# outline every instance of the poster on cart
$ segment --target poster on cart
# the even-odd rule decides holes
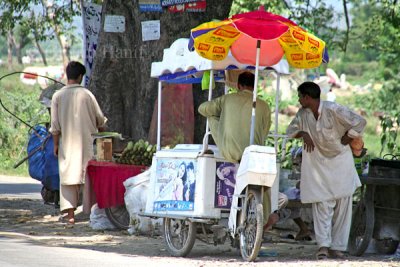
[[[177,159],[158,159],[156,166],[156,173],[155,200],[153,206],[154,211],[189,211],[194,210],[194,200],[196,181],[197,162],[193,159],[185,159],[181,158]]]
[[[214,206],[217,208],[225,208],[229,209],[231,206],[235,187],[237,170],[238,170],[239,164],[232,163],[228,162],[216,162],[216,178],[215,193],[215,197]]]

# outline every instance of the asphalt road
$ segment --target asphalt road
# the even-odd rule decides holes
[[[41,199],[40,193],[42,186],[40,182],[29,177],[20,177],[0,175],[0,194],[2,197],[13,198],[22,198],[37,199]]]
[[[113,253],[108,253],[86,249],[81,249],[64,247],[48,246],[30,241],[17,234],[5,233],[0,234],[0,267],[42,267],[46,266],[57,267],[68,267],[72,266],[81,267],[100,266],[104,267],[113,266],[143,266],[150,263],[148,257],[129,256]],[[28,177],[19,177],[0,175],[0,194],[1,198],[42,199],[40,193],[42,186],[40,182]],[[150,266],[187,266],[184,264],[175,264],[161,259],[154,263]]]
[[[145,264],[149,264],[149,259],[145,257],[138,257],[126,256],[113,253],[107,253],[96,251],[81,249],[58,247],[47,247],[42,245],[40,246],[30,242],[17,239],[11,239],[3,237],[0,237],[0,266],[5,267],[42,267],[46,266],[57,267],[68,267],[73,266],[92,267],[90,266],[96,267],[100,266],[104,267],[127,266],[144,266]],[[165,262],[163,263],[151,264],[151,266],[180,266],[175,264]]]

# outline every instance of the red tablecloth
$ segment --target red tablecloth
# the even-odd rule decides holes
[[[92,160],[88,162],[87,171],[89,185],[94,192],[97,203],[99,208],[105,208],[122,205],[124,204],[124,198],[125,188],[123,184],[125,180],[142,172],[148,168],[146,166],[142,166],[119,164],[111,162],[101,162]]]

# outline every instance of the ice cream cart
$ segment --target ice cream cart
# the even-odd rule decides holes
[[[233,69],[255,69],[253,67],[240,64],[231,57],[221,61],[213,61],[205,59],[195,53],[188,50],[188,39],[178,39],[169,48],[164,50],[163,61],[152,63],[151,76],[159,79],[158,96],[158,117],[157,150],[152,162],[150,183],[145,212],[139,215],[164,219],[163,228],[164,236],[168,251],[175,256],[185,256],[191,251],[196,238],[215,245],[224,243],[228,237],[233,247],[238,247],[244,260],[252,261],[257,257],[263,234],[263,198],[266,191],[268,210],[273,211],[277,209],[278,189],[276,154],[274,147],[257,146],[253,145],[246,148],[240,164],[226,161],[220,154],[216,146],[208,145],[208,124],[203,144],[180,144],[172,149],[161,149],[160,145],[162,82],[198,82],[201,78],[203,72],[210,70],[210,86],[214,80],[223,79],[226,70]],[[276,73],[278,84],[281,73],[288,74],[288,64],[284,60],[266,71]],[[209,95],[210,100],[212,94],[210,88]]]

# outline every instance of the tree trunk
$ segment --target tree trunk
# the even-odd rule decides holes
[[[33,36],[33,40],[37,49],[41,56],[44,66],[48,66],[47,59],[46,60],[46,55],[40,44],[40,35],[38,31],[38,25],[36,24],[32,29]],[[34,21],[35,21],[35,15],[33,11],[31,11],[31,20]]]
[[[8,62],[8,69],[11,70],[12,70],[12,64],[13,66],[12,57],[13,46],[14,44],[13,39],[13,35],[12,31],[9,31],[7,35],[7,44]]]
[[[48,65],[45,53],[40,45],[40,44],[36,35],[34,37],[34,41],[37,48],[41,56],[43,64],[45,65],[43,66],[48,66]]]
[[[56,25],[55,28],[55,32],[56,38],[60,46],[62,53],[62,58],[64,69],[65,69],[68,64],[68,63],[70,60],[70,47],[68,43],[60,32],[58,27]]]
[[[17,59],[18,64],[21,64],[22,66],[22,53],[21,49],[22,51],[20,44],[16,43],[15,46],[15,52]]]
[[[134,139],[147,138],[155,100],[157,96],[157,79],[150,78],[151,62],[162,61],[163,49],[169,47],[177,38],[189,38],[190,30],[202,23],[216,19],[223,19],[228,17],[232,0],[216,1],[207,1],[207,11],[198,13],[170,13],[165,7],[162,13],[152,12],[140,13],[138,4],[138,0],[107,0],[103,2],[102,21],[102,30],[99,35],[98,46],[89,88],[95,95],[105,114],[109,118],[108,126],[109,130],[119,132]],[[141,21],[160,20],[160,26],[161,36],[159,40],[142,42]],[[125,17],[125,33],[103,32],[105,15],[119,15]],[[201,120],[199,124],[205,125],[205,119],[198,116],[197,111],[199,99],[206,99],[208,92],[199,90],[195,85],[194,93],[195,105],[195,132],[198,126],[197,119]],[[200,134],[195,133],[195,143],[201,142]]]
[[[31,43],[31,39],[29,37],[27,32],[25,31],[20,31],[17,36],[17,38],[14,38],[14,43],[16,52],[17,60],[19,64],[23,64],[22,59],[22,51],[24,47]]]

